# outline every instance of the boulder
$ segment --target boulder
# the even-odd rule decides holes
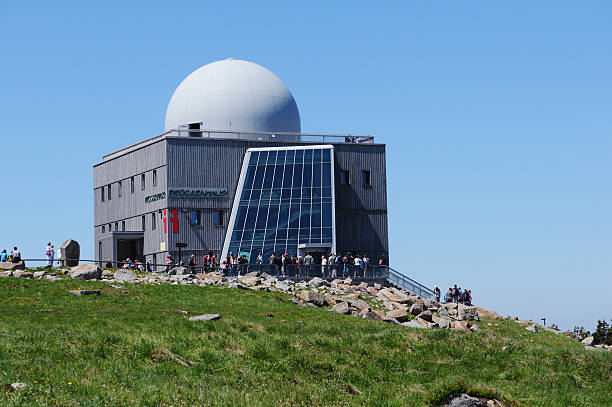
[[[73,279],[80,279],[85,280],[100,279],[101,277],[101,269],[97,265],[93,264],[84,264],[79,266],[73,267],[70,274]]]
[[[458,318],[461,320],[477,320],[479,319],[478,314],[476,307],[463,305],[464,304],[459,304],[458,311]]]
[[[326,281],[318,277],[314,277],[308,282],[308,286],[317,288],[326,283]]]
[[[340,302],[338,303],[332,307],[331,311],[341,314],[350,314],[350,310],[349,305],[345,302]]]
[[[367,287],[367,291],[373,296],[378,296],[379,292],[376,288],[372,287]]]
[[[118,269],[114,274],[113,276],[116,281],[123,282],[133,282],[137,280],[138,278],[137,274],[134,271],[125,269]]]
[[[392,302],[400,302],[403,300],[399,296],[389,289],[386,288],[379,291],[379,295],[378,295],[384,302],[384,300],[388,300]]]
[[[431,311],[427,310],[424,310],[424,311],[418,314],[418,317],[428,322],[432,322],[432,315]]]
[[[535,325],[531,325],[525,328],[526,330],[534,333],[538,333],[539,332],[537,326]]]
[[[424,299],[423,302],[426,308],[437,308],[439,307],[439,303],[432,299],[426,298],[428,299]]]
[[[253,286],[259,283],[260,282],[260,278],[256,276],[245,276],[247,275],[239,277],[238,276],[238,280],[243,284],[249,286]]]
[[[188,319],[191,321],[209,321],[222,319],[220,314],[204,314],[202,315],[191,317]]]
[[[20,261],[16,263],[10,262],[0,262],[0,270],[14,271],[15,270],[25,270],[25,263],[24,261]]]
[[[280,280],[282,281],[278,281],[275,283],[275,287],[285,292],[287,292],[291,291],[292,285],[293,283],[289,280]]]
[[[427,329],[428,327],[429,326],[424,325],[419,322],[415,320],[410,320],[410,321],[402,323],[402,325],[407,327],[423,329]]]
[[[349,277],[348,277],[342,282],[347,285],[351,285],[352,281],[353,280]]]
[[[102,291],[98,290],[70,290],[69,292],[78,296],[95,295],[100,295]]]
[[[464,331],[471,332],[469,323],[466,321],[453,321],[451,325],[451,329],[455,330],[459,330]]]
[[[425,311],[425,307],[423,303],[419,303],[417,302],[412,305],[409,310],[410,312],[411,313],[416,316]]]
[[[481,307],[475,307],[477,311],[478,315],[479,318],[483,318],[502,319],[502,317],[497,313],[493,311],[490,311]]]
[[[593,344],[594,338],[593,336],[590,336],[585,338],[580,342],[588,346]]]
[[[486,407],[486,405],[477,398],[470,396],[466,394],[461,394],[460,396],[456,396],[450,400],[447,407]]]
[[[7,271],[0,271],[0,277],[11,277],[13,276],[13,272],[9,270]]]
[[[59,248],[59,252],[62,266],[73,267],[78,266],[79,262],[80,254],[80,246],[78,242],[72,239],[68,239],[61,244]]]
[[[13,273],[13,277],[20,278],[33,278],[33,273],[20,270],[16,270],[11,273]]]
[[[368,311],[363,314],[364,318],[365,318],[378,321],[382,321],[385,319],[385,315],[382,312],[378,311]]]
[[[360,310],[368,310],[370,309],[370,305],[366,302],[362,300],[356,299],[351,299],[349,298],[345,300],[349,305],[356,308]]]
[[[299,298],[303,300],[305,302],[313,304],[318,306],[322,306],[326,303],[324,294],[312,291],[305,291],[307,290],[303,291],[299,294]]]
[[[112,278],[114,274],[114,272],[110,270],[105,270],[107,269],[103,270],[102,271],[101,276],[104,277],[110,277]]]
[[[444,317],[440,317],[437,321],[435,319],[434,322],[437,322],[439,327],[443,329],[448,329],[451,327],[451,323],[452,323],[450,319]]]
[[[396,320],[401,323],[402,322],[407,322],[409,319],[407,312],[403,309],[397,309],[390,311],[385,315],[389,318],[392,318]]]
[[[33,273],[33,277],[36,279],[40,279],[45,277],[47,273],[46,271],[38,271]]]

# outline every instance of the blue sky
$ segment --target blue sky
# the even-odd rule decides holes
[[[92,165],[105,153],[162,132],[166,106],[176,86],[198,66],[227,57],[247,59],[270,68],[289,86],[298,104],[304,132],[372,134],[387,147],[390,255],[393,267],[428,285],[439,284],[443,290],[453,283],[472,289],[475,302],[504,314],[536,319],[544,317],[566,329],[578,324],[593,329],[598,318],[611,318],[612,266],[612,115],[612,5],[608,2],[533,2],[525,4],[393,2],[234,2],[147,2],[66,3],[3,2],[0,6],[0,73],[2,136],[2,182],[0,248],[20,246],[26,257],[42,257],[45,243],[74,238],[82,244],[83,257],[93,257]]]

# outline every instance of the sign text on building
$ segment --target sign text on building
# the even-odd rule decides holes
[[[228,196],[228,188],[173,188],[168,191],[169,197],[175,197],[198,198],[211,198],[224,197]]]
[[[148,196],[145,197],[145,203],[149,203],[157,201],[166,198],[166,192],[162,192],[160,193]]]

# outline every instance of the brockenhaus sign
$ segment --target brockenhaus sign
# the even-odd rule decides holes
[[[168,192],[169,197],[175,197],[198,198],[211,198],[224,197],[228,196],[228,188],[176,188],[174,189],[169,189]]]

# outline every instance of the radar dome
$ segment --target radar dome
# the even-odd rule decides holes
[[[165,124],[166,131],[173,130],[188,124],[201,122],[204,129],[243,132],[283,132],[300,133],[301,129],[299,112],[295,100],[286,85],[271,71],[257,64],[248,61],[230,58],[205,65],[188,75],[174,92],[166,111]]]

